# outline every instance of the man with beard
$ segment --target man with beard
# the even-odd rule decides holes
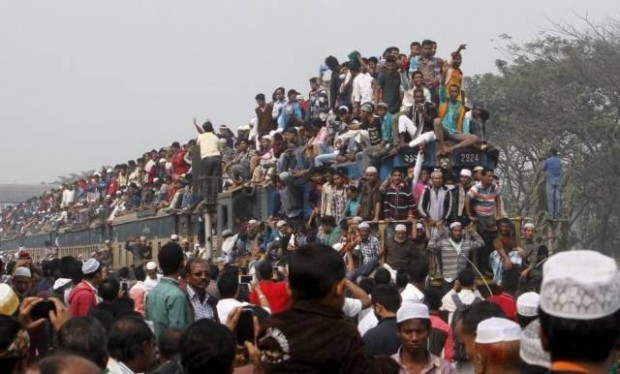
[[[520,274],[520,281],[527,284],[530,279],[530,274],[534,268],[538,260],[538,245],[534,242],[535,230],[535,225],[530,222],[524,225],[523,238],[521,247],[517,249],[522,258],[522,264]]]
[[[473,185],[472,171],[468,169],[462,169],[460,172],[460,179],[458,184],[451,190],[452,196],[452,210],[451,215],[454,220],[461,222],[464,226],[468,226],[470,222],[465,209],[466,197],[469,190]]]
[[[357,214],[366,221],[371,221],[374,223],[378,223],[381,209],[381,197],[380,184],[378,181],[378,170],[372,166],[365,169],[364,182],[362,185],[360,192],[360,206]]]
[[[191,259],[185,264],[185,269],[187,286],[186,291],[188,298],[190,307],[193,313],[193,321],[206,318],[211,320],[218,321],[216,307],[215,309],[216,300],[207,294],[207,290],[210,280],[210,274],[209,265],[205,260],[199,259]]]
[[[455,372],[448,362],[430,353],[427,348],[429,335],[432,329],[428,307],[421,303],[404,302],[396,314],[397,330],[397,334],[401,342],[401,346],[396,354],[391,357],[401,366],[400,373],[428,373],[451,374]]]
[[[359,245],[360,265],[354,272],[347,275],[350,280],[355,281],[358,276],[369,276],[375,269],[378,265],[381,245],[378,239],[374,236],[370,234],[370,225],[363,221],[358,227],[361,238]]]
[[[401,298],[397,288],[389,284],[376,286],[371,292],[372,308],[372,312],[377,318],[378,322],[377,326],[370,329],[362,336],[366,347],[366,352],[372,356],[383,354],[388,355],[392,355],[396,353],[400,345],[400,340],[396,334],[397,327],[396,318],[396,314],[401,305]]]
[[[419,245],[419,241],[407,236],[407,227],[403,224],[398,224],[395,228],[394,238],[385,241],[383,251],[380,255],[384,260],[384,267],[390,271],[392,280],[395,280],[397,271],[401,270],[408,271],[412,263],[428,262],[426,254],[425,248]],[[414,223],[417,239],[418,235],[417,224]]]
[[[439,228],[445,225],[451,212],[452,202],[452,195],[450,190],[444,184],[444,179],[443,174],[440,170],[436,170],[431,173],[431,185],[426,187],[421,196],[418,206],[418,210],[422,219],[426,220],[427,224],[435,231]]]
[[[484,241],[471,225],[465,233],[460,222],[453,222],[449,227],[449,232],[439,230],[437,234],[433,235],[430,240],[428,246],[428,250],[436,256],[439,269],[439,273],[443,279],[443,285],[444,293],[453,288],[453,283],[457,278],[458,274],[468,266],[467,258],[471,256],[473,252],[484,245]]]

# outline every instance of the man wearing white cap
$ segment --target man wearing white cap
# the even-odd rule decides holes
[[[98,259],[103,267],[104,267],[109,270],[112,265],[113,261],[113,246],[111,241],[107,239],[104,243],[104,247],[98,250]]]
[[[467,267],[468,263],[467,259],[479,248],[484,246],[484,241],[471,225],[465,232],[461,223],[457,221],[450,224],[448,232],[438,232],[438,234],[432,236],[428,244],[428,250],[435,255],[438,265],[438,275],[442,277],[444,281],[444,286],[446,290],[450,289],[459,272],[463,270]]]
[[[148,293],[155,288],[161,279],[162,275],[158,273],[158,268],[156,262],[150,261],[145,265],[146,271],[146,277],[144,283],[145,288]]]
[[[429,335],[432,329],[428,307],[421,303],[416,303],[409,301],[405,301],[396,313],[397,330],[397,334],[401,341],[401,346],[396,354],[391,357],[401,366],[400,374],[417,373],[451,374],[455,371],[448,362],[430,353],[427,348]]]
[[[360,192],[360,205],[358,213],[364,220],[377,223],[379,220],[381,209],[381,203],[382,195],[380,189],[380,184],[378,178],[378,171],[374,166],[370,166],[365,170],[364,177],[364,182],[361,187]]]
[[[428,262],[426,254],[425,247],[415,243],[413,239],[407,235],[407,227],[403,224],[397,224],[395,227],[394,237],[390,240],[386,240],[384,243],[384,249],[382,255],[385,261],[383,266],[391,272],[393,282],[396,278],[396,274],[398,270],[408,270],[413,262]]]
[[[436,170],[431,173],[431,184],[426,186],[420,197],[418,208],[421,218],[427,221],[430,226],[436,231],[436,227],[437,227],[446,223],[452,211],[452,194],[448,188],[444,184],[444,178],[443,174],[440,170]]]
[[[517,249],[522,258],[522,264],[520,276],[521,281],[526,283],[528,289],[537,289],[540,281],[541,281],[541,274],[532,274],[538,261],[538,244],[534,241],[535,233],[535,226],[533,223],[529,222],[523,225],[523,238],[521,247],[518,247]]]
[[[11,283],[15,292],[21,301],[28,296],[33,287],[31,270],[27,267],[18,267],[14,269],[13,274],[11,279]]]
[[[484,374],[493,374],[497,373],[520,374],[519,363],[519,355],[520,341],[522,336],[521,327],[516,323],[504,318],[491,317],[478,323],[475,341],[476,345],[477,361],[478,368],[477,373]]]
[[[69,311],[72,317],[80,317],[85,316],[98,304],[99,300],[97,288],[103,277],[102,267],[96,259],[91,258],[82,264],[82,272],[84,277],[82,281],[75,286],[69,295],[68,299],[69,305]]]
[[[468,192],[474,184],[471,170],[465,168],[460,170],[459,177],[459,183],[451,190],[452,196],[452,200],[454,219],[457,220],[466,226],[470,223],[465,207],[466,197]]]
[[[358,227],[361,238],[359,245],[359,252],[361,256],[361,262],[359,267],[352,273],[347,274],[347,278],[354,281],[358,276],[369,276],[375,269],[378,265],[381,248],[379,240],[374,236],[370,234],[370,225],[363,221]]]
[[[525,328],[529,323],[538,318],[538,311],[540,300],[540,295],[535,292],[527,292],[522,294],[518,297],[516,302],[517,310],[517,315],[518,321],[522,328]]]
[[[600,253],[586,250],[574,250],[559,253],[549,258],[543,266],[543,278],[540,297],[540,336],[543,349],[549,352],[551,357],[551,373],[607,373],[615,358],[614,354],[620,332],[620,274],[615,260]]]

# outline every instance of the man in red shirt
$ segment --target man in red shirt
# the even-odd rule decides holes
[[[272,314],[276,314],[283,311],[288,308],[290,297],[288,287],[286,282],[276,282],[272,280],[273,272],[273,264],[268,260],[260,260],[256,266],[256,274],[259,280],[259,286],[270,305]],[[259,297],[254,290],[252,290],[249,299],[252,304],[260,306],[260,302]]]
[[[506,316],[508,318],[516,322],[517,320],[517,308],[515,295],[518,287],[519,273],[518,271],[507,271],[503,276],[501,289],[501,293],[495,294],[487,299],[490,302],[497,304],[502,310]]]
[[[97,288],[103,277],[102,267],[96,259],[91,258],[82,265],[82,270],[84,278],[71,292],[68,299],[69,307],[69,311],[72,317],[80,317],[88,315],[89,311],[98,304]]]

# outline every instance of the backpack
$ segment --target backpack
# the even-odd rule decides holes
[[[456,305],[456,309],[453,313],[451,323],[450,325],[452,329],[454,337],[454,360],[458,362],[463,362],[469,360],[463,344],[459,342],[458,337],[456,333],[456,326],[457,322],[461,317],[464,311],[471,305],[478,302],[483,300],[479,297],[477,295],[471,304],[464,304],[456,293],[452,295],[452,299],[455,305]]]

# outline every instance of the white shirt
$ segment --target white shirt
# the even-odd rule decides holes
[[[404,92],[403,97],[402,104],[400,110],[404,111],[414,105],[414,101],[413,94],[415,88],[410,89]],[[425,102],[429,103],[433,102],[431,100],[431,94],[429,90],[425,87],[422,87],[425,99]],[[415,87],[418,88],[420,87]]]
[[[353,79],[352,93],[352,97],[354,102],[363,103],[370,102],[374,102],[374,94],[373,90],[372,85],[374,78],[368,73],[360,73]]]
[[[410,283],[408,283],[404,290],[401,293],[401,298],[403,302],[406,300],[416,302],[422,302],[424,295],[418,288]]]
[[[244,302],[239,301],[233,298],[226,298],[218,301],[216,306],[220,323],[226,324],[227,318],[229,313],[235,308],[240,307],[251,306],[251,304]],[[270,308],[262,308],[271,314]]]
[[[442,298],[442,305],[439,310],[444,310],[449,312],[448,323],[452,322],[453,315],[457,308],[452,298],[452,295],[456,294],[464,305],[469,305],[473,303],[476,297],[483,299],[477,290],[475,292],[468,289],[462,289],[458,294],[452,289]]]
[[[162,277],[162,275],[158,273],[156,279],[149,278],[151,277],[147,275],[146,280],[145,278],[144,284],[146,291],[149,292],[153,290],[157,285]]]
[[[375,312],[370,312],[363,317],[358,324],[358,331],[360,332],[360,336],[364,336],[367,331],[377,326],[378,324],[378,320],[374,313]]]
[[[362,304],[361,300],[356,299],[352,298],[345,298],[345,302],[342,309],[344,314],[349,317],[354,317],[359,314],[362,310]]]

